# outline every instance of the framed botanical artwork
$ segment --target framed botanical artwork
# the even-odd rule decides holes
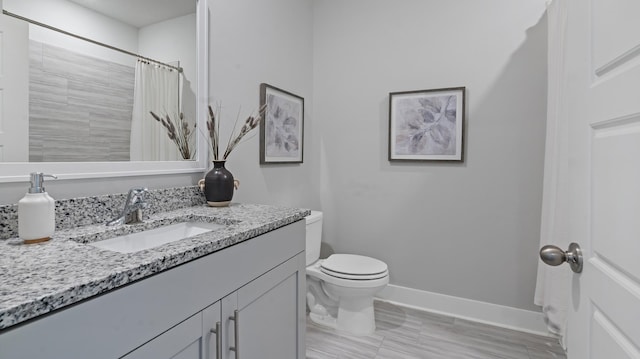
[[[260,125],[260,164],[275,163],[303,163],[304,98],[267,84],[263,83],[260,87],[260,107],[265,106],[264,115]]]
[[[448,88],[390,93],[389,102],[389,161],[431,160],[448,161],[463,161],[463,138],[465,114],[465,87],[456,87]]]

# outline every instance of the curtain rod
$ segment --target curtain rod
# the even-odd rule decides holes
[[[91,39],[72,33],[66,31],[31,19],[3,10],[3,14],[19,19],[38,26],[42,27],[67,35],[104,47],[139,58],[144,60],[162,65],[176,70],[180,73],[184,72],[183,71],[182,67],[178,67],[171,65],[146,57],[140,55],[126,50],[122,49]]]

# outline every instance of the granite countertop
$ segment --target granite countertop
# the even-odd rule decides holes
[[[201,205],[153,214],[141,224],[107,227],[103,225],[89,225],[56,232],[50,241],[40,244],[13,244],[15,240],[0,240],[0,331],[14,325],[149,276],[300,220],[310,213],[309,210],[259,205],[233,203],[230,207],[214,208]],[[228,225],[221,229],[134,253],[124,254],[97,248],[85,243],[186,220],[202,220]]]

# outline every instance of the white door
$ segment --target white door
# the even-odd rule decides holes
[[[28,108],[29,90],[29,55],[28,26],[26,22],[4,15],[0,15],[0,162],[28,162],[29,136]],[[0,8],[2,8],[2,1],[0,0]]]
[[[568,0],[567,65],[567,98],[569,102],[571,210],[570,216],[571,240],[580,244],[584,253],[584,271],[573,275],[567,339],[569,359],[609,359],[640,358],[640,0]]]

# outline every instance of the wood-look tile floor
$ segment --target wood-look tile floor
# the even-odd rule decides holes
[[[495,359],[536,359],[567,358],[557,339],[501,328],[399,306],[387,302],[375,301],[376,328],[375,334],[363,337],[358,337],[341,334],[314,324],[307,317],[306,354],[307,359]]]

